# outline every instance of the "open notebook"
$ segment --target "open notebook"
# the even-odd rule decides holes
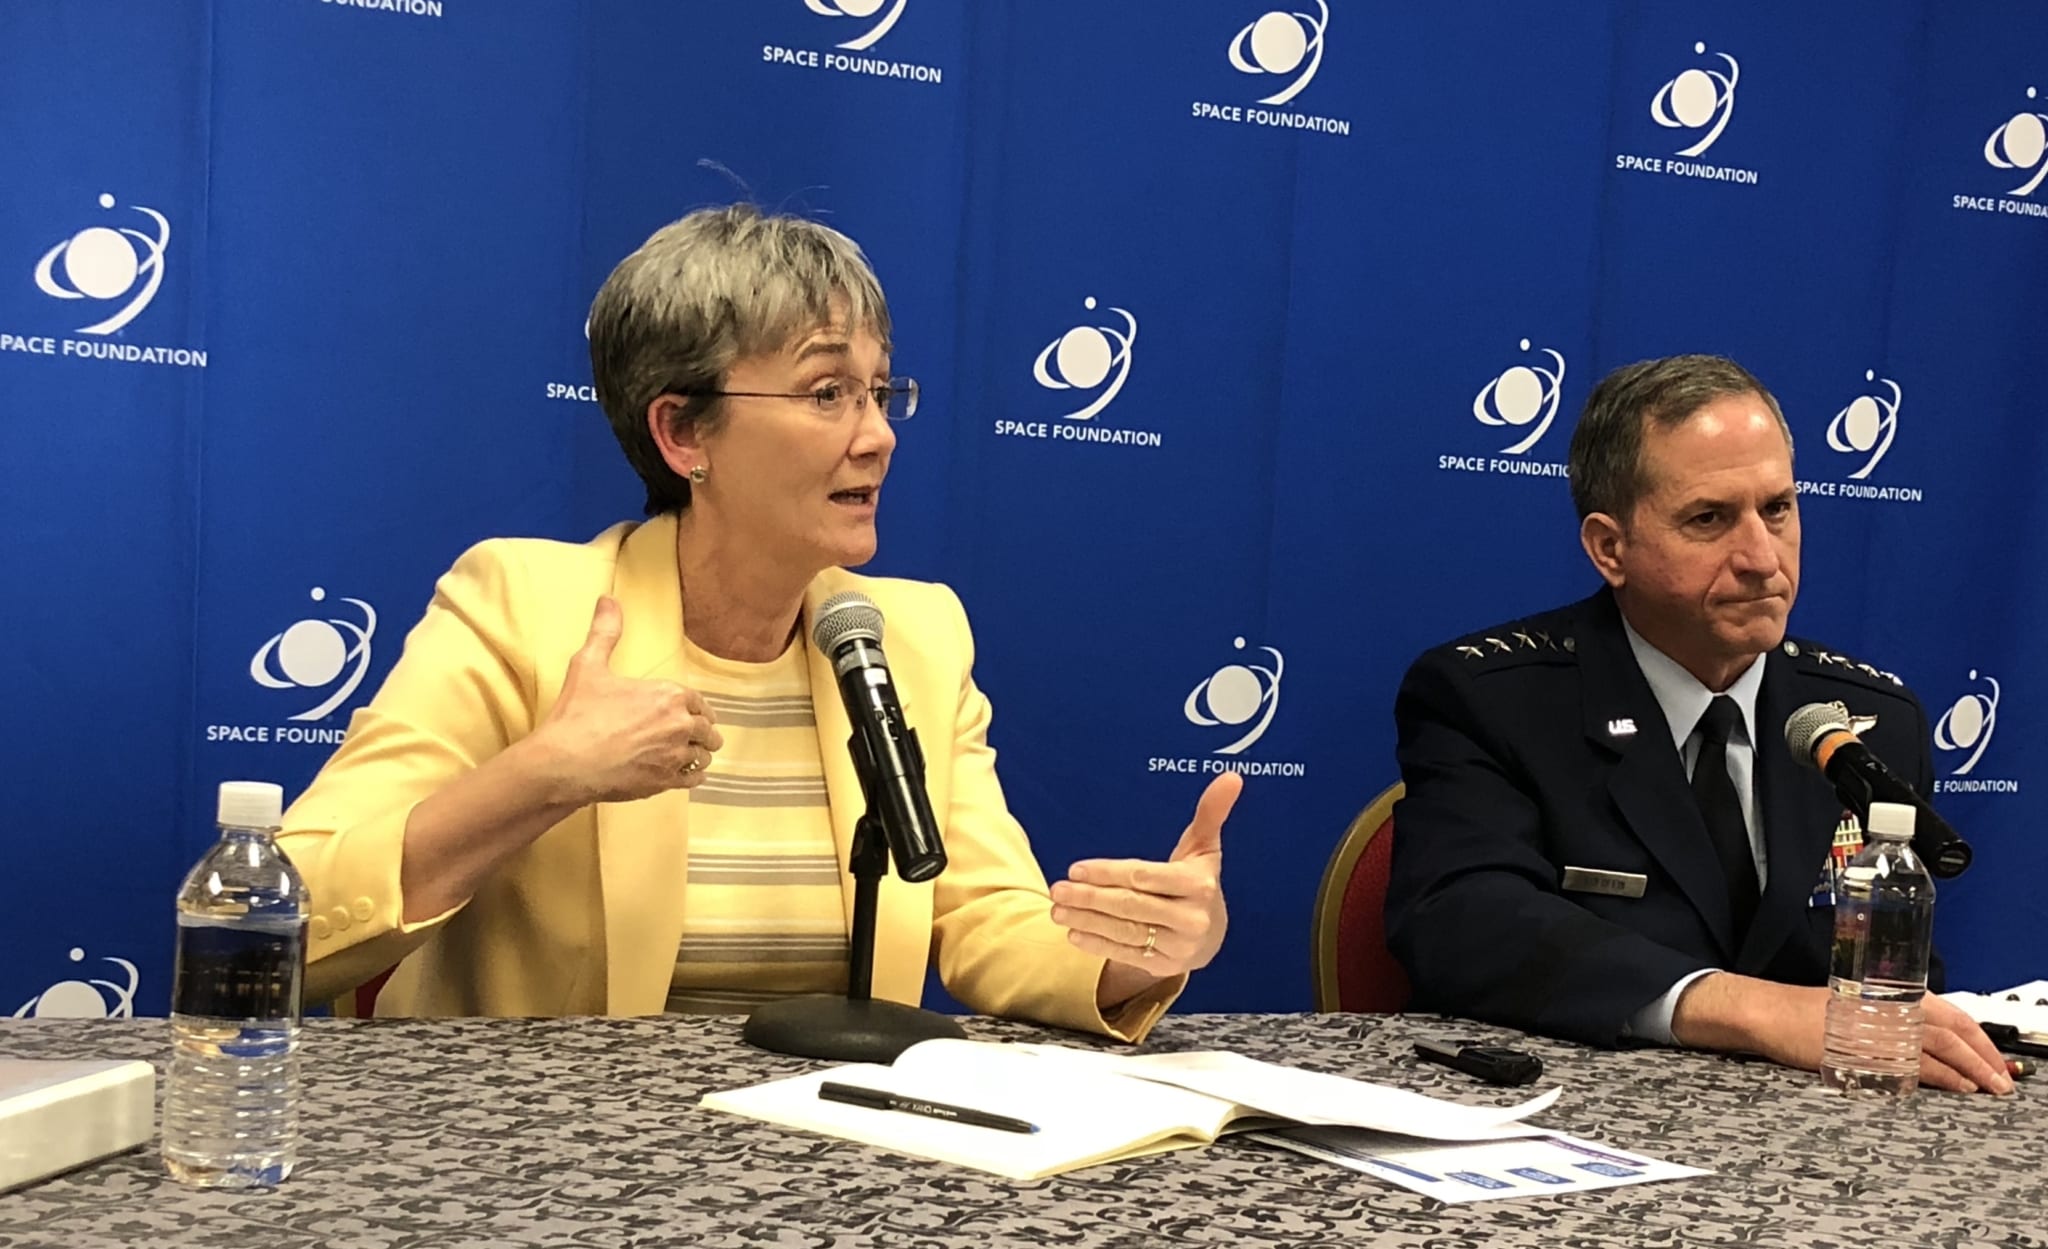
[[[1958,991],[1942,994],[1944,998],[1984,1025],[2002,1047],[2017,1053],[2038,1054],[2048,1053],[2048,981],[2037,980],[2008,989],[1985,994]],[[2000,1036],[1991,1025],[2006,1025],[2016,1031]]]
[[[1942,996],[1981,1023],[2005,1023],[2015,1026],[2020,1032],[2048,1039],[2048,980],[2036,980],[2013,988],[1984,994],[1960,991],[1946,993]]]
[[[1221,1051],[1130,1056],[1061,1047],[936,1039],[911,1046],[890,1066],[848,1065],[705,1096],[704,1106],[790,1127],[851,1139],[896,1152],[944,1161],[1021,1180],[1036,1179],[1112,1160],[1209,1143],[1227,1131],[1298,1123],[1363,1127],[1440,1140],[1492,1140],[1541,1132],[1518,1122],[1555,1102],[1559,1089],[1511,1107],[1467,1106],[1345,1078],[1288,1068]],[[1023,1119],[1039,1127],[1034,1133],[1016,1133],[824,1100],[817,1093],[826,1080]]]

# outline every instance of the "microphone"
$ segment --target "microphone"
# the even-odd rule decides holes
[[[844,591],[820,603],[813,624],[813,643],[833,666],[852,729],[848,744],[862,789],[865,809],[856,823],[848,866],[856,884],[849,934],[846,995],[814,994],[777,998],[751,1012],[741,1032],[747,1043],[779,1053],[844,1062],[890,1063],[912,1044],[934,1038],[964,1039],[965,1033],[954,1019],[922,1008],[873,997],[873,978],[880,882],[893,861],[898,876],[912,883],[931,880],[948,864],[925,786],[925,763],[914,729],[907,727],[882,647],[883,616],[866,595]]]
[[[1910,785],[1886,767],[1855,735],[1844,703],[1809,703],[1793,713],[1785,724],[1785,740],[1796,760],[1826,775],[1841,799],[1867,828],[1871,802],[1888,802],[1908,805],[1916,811],[1912,846],[1935,877],[1954,878],[1971,865],[1973,850]]]
[[[819,607],[812,637],[820,652],[830,658],[853,730],[849,745],[870,810],[880,822],[899,877],[913,883],[931,879],[945,870],[947,859],[925,787],[925,762],[914,731],[905,724],[882,647],[883,615],[870,599],[855,590],[832,595]]]

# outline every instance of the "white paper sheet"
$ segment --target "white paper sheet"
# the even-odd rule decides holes
[[[1384,1179],[1404,1188],[1453,1204],[1521,1197],[1538,1197],[1710,1174],[1707,1170],[1658,1161],[1556,1133],[1505,1140],[1448,1144],[1342,1127],[1310,1127],[1248,1134],[1238,1139],[1264,1142]]]
[[[1222,1098],[1268,1115],[1307,1124],[1364,1127],[1441,1141],[1491,1140],[1538,1134],[1545,1130],[1519,1122],[1551,1106],[1562,1093],[1561,1086],[1512,1106],[1463,1105],[1369,1082],[1282,1066],[1226,1051],[1202,1051],[1133,1056],[1033,1045],[1035,1051],[1064,1055],[1100,1065],[1121,1074]]]
[[[1955,992],[1942,994],[1944,998],[1980,1023],[2001,1023],[2015,1026],[2024,1034],[2048,1037],[2048,1006],[2036,1004],[2048,998],[2048,979],[2035,981],[1986,994]]]

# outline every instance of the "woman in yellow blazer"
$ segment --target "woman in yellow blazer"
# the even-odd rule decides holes
[[[976,1010],[1137,1039],[1159,1018],[1190,972],[1212,960],[1225,932],[1219,833],[1241,782],[1228,773],[1211,785],[1168,861],[1084,860],[1050,890],[999,789],[964,609],[945,586],[853,575],[875,552],[874,513],[896,439],[888,418],[915,411],[916,383],[888,374],[890,322],[881,290],[855,244],[832,229],[742,206],[697,212],[660,230],[615,269],[592,306],[590,345],[599,400],[648,494],[649,522],[615,526],[585,545],[501,538],[472,547],[445,576],[380,693],[353,717],[345,742],[287,814],[280,842],[305,874],[313,900],[307,990],[316,1000],[341,994],[395,966],[376,1003],[379,1015],[656,1014],[720,948],[780,924],[832,930],[781,948],[842,951],[854,893],[846,857],[863,798],[845,746],[850,730],[829,660],[806,644],[819,603],[842,589],[867,593],[889,622],[888,655],[904,713],[925,747],[928,790],[950,861],[935,882],[882,881],[874,966],[876,997],[917,1003],[932,953],[948,991]],[[746,869],[717,874],[692,861],[691,840],[720,835],[811,838],[810,858],[723,855]],[[720,896],[749,909],[710,933],[690,903],[713,898],[703,879],[808,881],[801,863],[823,864],[825,888],[740,887]],[[725,737],[814,724],[775,736],[773,775],[725,777]],[[780,953],[740,972],[775,988]],[[768,673],[785,682],[771,698],[743,696]],[[728,683],[723,697],[696,688],[707,670]],[[767,822],[748,806],[791,803]]]

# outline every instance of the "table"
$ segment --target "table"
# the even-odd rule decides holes
[[[1902,1104],[1848,1103],[1806,1074],[1724,1057],[1659,1050],[1607,1052],[1420,1016],[1211,1015],[1167,1018],[1145,1049],[1220,1048],[1477,1102],[1520,1099],[1411,1057],[1416,1038],[1478,1037],[1531,1049],[1568,1093],[1539,1123],[1620,1147],[1717,1170],[1711,1177],[1549,1198],[1449,1206],[1347,1171],[1242,1141],[1111,1164],[1025,1185],[699,1109],[697,1096],[811,1066],[742,1046],[736,1019],[310,1020],[305,1030],[303,1148],[299,1172],[276,1193],[234,1194],[186,1189],[163,1178],[149,1149],[106,1160],[0,1198],[0,1247],[347,1247],[401,1249],[449,1246],[943,1246],[997,1243],[1120,1249],[1162,1245],[1379,1246],[1409,1249],[1711,1245],[2025,1247],[2048,1245],[2045,1083],[2004,1099],[1926,1093]],[[0,1022],[0,1053],[31,1057],[162,1058],[168,1045],[164,1020]],[[979,1039],[1090,1041],[1023,1024],[973,1019],[968,1030]]]

